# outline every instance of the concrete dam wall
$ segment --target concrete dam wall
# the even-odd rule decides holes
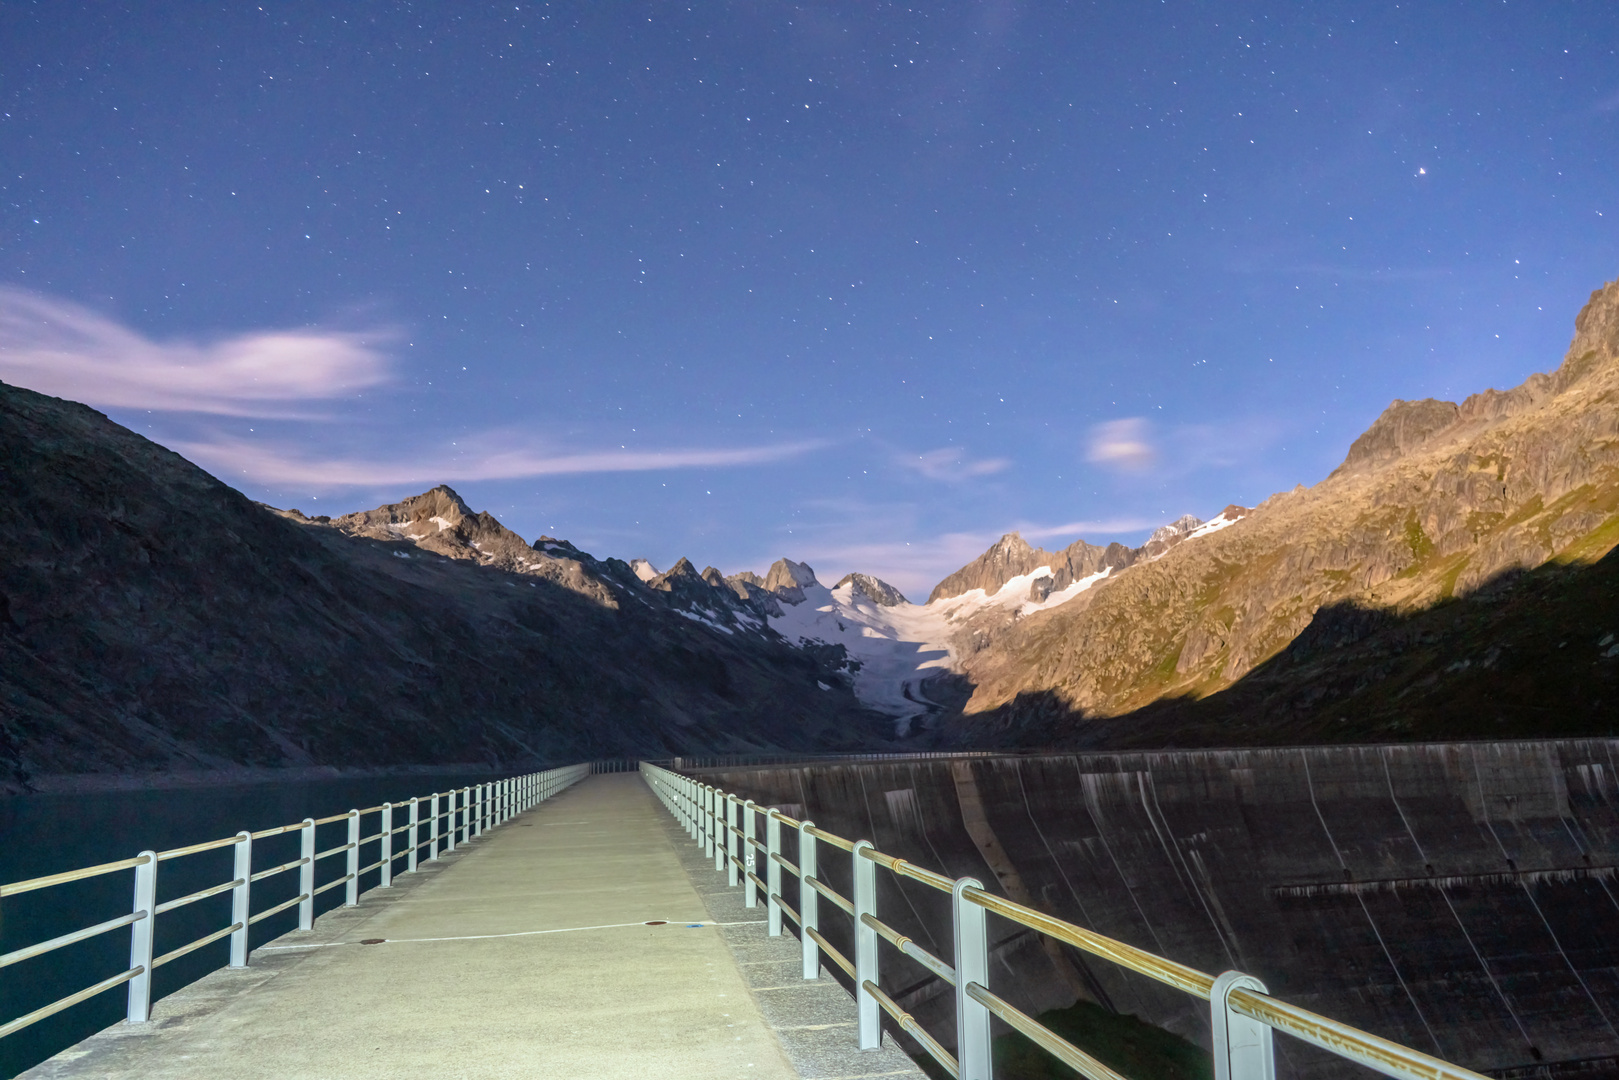
[[[1619,739],[991,757],[972,760],[701,770],[703,780],[947,874],[977,876],[994,892],[1211,973],[1235,968],[1257,976],[1279,997],[1469,1067],[1507,1078],[1619,1076]],[[992,917],[992,987],[1031,1014],[1085,999],[1156,1024],[1208,1046],[1207,1004]],[[879,915],[937,955],[952,957],[947,897],[879,870]],[[885,946],[883,985],[939,1038],[954,1041],[951,987]],[[1278,1035],[1278,1070],[1298,1078],[1349,1077],[1359,1068]],[[848,896],[848,856],[821,846],[823,876]],[[821,926],[840,947],[849,946],[848,918],[823,901]]]

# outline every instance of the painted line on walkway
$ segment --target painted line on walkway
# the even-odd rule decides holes
[[[395,943],[422,943],[510,938],[607,929],[664,925],[680,928],[705,928],[725,926],[746,925],[754,921],[726,923],[711,921],[682,922],[678,920],[655,920],[623,923],[494,934],[398,939],[380,939],[374,944]],[[361,941],[335,941],[330,942],[258,947],[254,952],[302,950],[351,945],[366,943]]]

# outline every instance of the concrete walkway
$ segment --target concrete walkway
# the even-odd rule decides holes
[[[151,1024],[116,1025],[21,1075],[27,1078],[198,1078],[435,1078],[797,1078],[675,853],[662,819],[667,815],[636,773],[593,776],[417,874],[398,877],[394,888],[362,894],[359,908],[330,911],[310,931],[287,934],[255,952],[248,970],[220,970],[156,1004]]]

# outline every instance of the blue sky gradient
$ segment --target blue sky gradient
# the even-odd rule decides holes
[[[1587,293],[1619,274],[1619,5],[1581,3],[1375,3],[507,4],[282,3],[135,5],[0,2],[0,378],[92,403],[263,501],[316,513],[366,508],[446,482],[526,536],[561,535],[598,554],[761,570],[779,554],[810,561],[828,581],[852,569],[880,574],[915,596],[1012,527],[1037,542],[1137,540],[1153,525],[1320,480],[1391,398],[1456,397],[1556,366]]]

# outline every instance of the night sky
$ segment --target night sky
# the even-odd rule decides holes
[[[894,4],[2,3],[0,31],[0,379],[88,402],[263,501],[321,514],[368,508],[445,482],[525,536],[560,535],[597,554],[760,570],[780,554],[810,561],[828,584],[848,570],[872,571],[915,595],[1014,527],[1035,543],[1139,541],[1152,526],[1320,480],[1391,398],[1458,397],[1557,365],[1586,295],[1619,272],[1619,5],[1607,2]]]

